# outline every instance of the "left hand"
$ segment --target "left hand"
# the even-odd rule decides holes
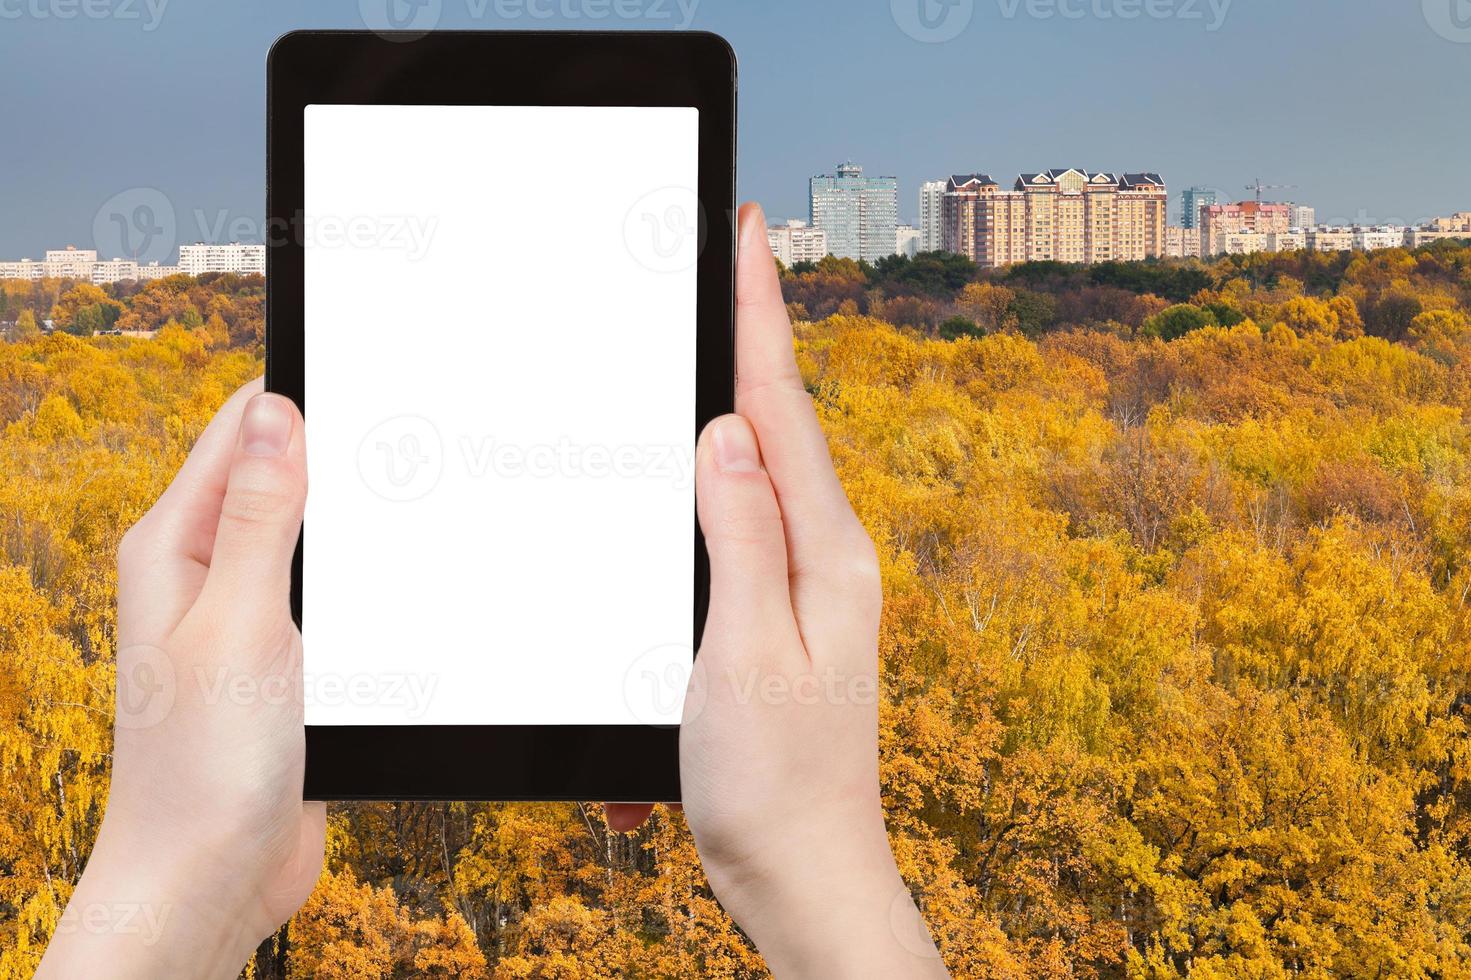
[[[39,977],[236,977],[254,949],[304,903],[320,873],[324,855],[325,807],[302,801],[304,742],[300,635],[289,614],[291,564],[307,492],[303,419],[290,399],[264,393],[258,380],[239,390],[210,423],[167,492],[123,539],[118,560],[118,710],[109,801],[100,836],[38,972]]]

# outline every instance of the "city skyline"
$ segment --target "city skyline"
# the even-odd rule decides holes
[[[1321,207],[1308,202],[1305,193],[1263,198],[1262,203],[1289,205],[1313,217],[1311,221],[1296,223],[1294,227],[1314,224],[1335,227],[1402,225],[1423,226],[1447,214],[1463,211],[1471,199],[1471,180],[1465,187],[1439,209],[1408,218],[1378,216],[1381,212],[1360,204],[1347,214],[1324,215]],[[899,179],[897,189],[897,224],[911,225],[924,231],[927,221],[922,197],[924,189],[933,187],[939,195],[949,176],[975,174],[1020,174],[1025,172],[970,167],[921,178],[910,188]],[[1198,208],[1217,203],[1243,203],[1251,200],[1252,184],[1243,184],[1239,190],[1186,183],[1182,184],[1165,179],[1170,188],[1167,222],[1171,226],[1192,228],[1186,219],[1186,199],[1193,193],[1200,195],[1196,202]],[[810,203],[805,211],[783,214],[763,205],[768,218],[775,224],[792,219],[810,221]],[[825,173],[814,173],[810,177],[829,176]],[[1060,167],[1051,169],[1059,171],[1075,168]],[[1130,172],[1157,172],[1145,169]],[[868,171],[860,161],[857,166]],[[846,159],[844,165],[856,162]]]
[[[914,256],[919,251],[947,251],[967,257],[982,267],[996,268],[1020,262],[1056,260],[1075,263],[1162,258],[1210,258],[1266,251],[1361,251],[1418,246],[1444,238],[1471,238],[1471,211],[1460,210],[1401,223],[1355,219],[1318,222],[1316,208],[1301,201],[1266,201],[1264,191],[1297,189],[1295,185],[1271,185],[1258,179],[1242,188],[1254,196],[1234,201],[1229,193],[1193,184],[1173,196],[1159,172],[1122,172],[1066,168],[1020,173],[1010,191],[985,172],[952,174],[945,180],[921,180],[915,198],[918,220],[911,225],[896,218],[899,189],[895,178],[866,175],[862,165],[849,159],[829,172],[810,177],[808,220],[790,218],[767,224],[771,251],[785,264],[813,260],[821,247],[835,257],[874,261],[886,254]],[[893,240],[892,252],[881,243]]]
[[[1240,199],[1251,180],[1298,185],[1294,195],[1317,206],[1321,222],[1407,223],[1466,207],[1461,161],[1471,155],[1471,132],[1459,125],[1471,40],[1427,14],[1421,3],[1344,5],[1321,0],[1284,4],[1259,1],[1164,3],[1168,16],[1128,15],[1123,1],[1105,0],[1106,18],[1084,3],[964,0],[944,6],[944,30],[934,36],[917,27],[909,0],[885,2],[738,0],[631,0],[641,17],[594,16],[588,0],[571,0],[574,17],[547,3],[551,15],[502,16],[483,0],[438,0],[435,26],[446,29],[503,28],[704,29],[724,34],[741,57],[740,195],[760,201],[771,215],[802,216],[807,190],[792,175],[810,176],[850,157],[900,181],[901,222],[915,221],[913,194],[923,179],[980,170],[995,174],[1096,161],[1124,170],[1161,172],[1176,187],[1207,185]],[[129,4],[137,18],[33,16],[25,7],[0,30],[0,60],[19,97],[9,106],[13,131],[43,134],[44,140],[9,140],[0,149],[6,220],[0,227],[0,256],[34,255],[58,241],[91,246],[93,218],[110,197],[131,189],[154,188],[173,204],[181,240],[229,241],[232,221],[259,227],[264,211],[264,59],[274,37],[292,28],[363,28],[370,0],[323,0],[308,7],[276,0],[238,6],[171,0],[154,22],[143,4]],[[153,108],[119,112],[115,96]]]
[[[213,272],[264,275],[266,270],[266,248],[265,244],[195,242],[178,246],[176,262],[169,264],[101,253],[96,248],[80,248],[71,244],[64,247],[46,249],[42,258],[0,259],[0,279],[36,280],[49,279],[69,279],[101,285],[127,281],[150,281],[180,274],[195,276]]]
[[[874,262],[887,256],[946,250],[967,257],[983,268],[996,268],[1020,262],[1053,260],[1085,264],[1158,258],[1212,258],[1266,251],[1363,251],[1423,245],[1444,238],[1471,238],[1471,211],[1458,211],[1406,225],[1317,223],[1312,205],[1257,200],[1217,203],[1214,191],[1194,185],[1179,192],[1181,224],[1169,223],[1165,214],[1172,195],[1161,175],[1149,172],[1121,173],[1073,168],[1020,173],[1010,191],[984,173],[955,174],[942,181],[922,181],[917,196],[919,223],[896,221],[898,188],[892,177],[864,178],[862,166],[848,160],[830,173],[809,178],[809,218],[768,221],[767,236],[772,253],[785,265],[815,261],[827,255]],[[79,247],[47,248],[42,258],[0,259],[0,280],[73,279],[100,285],[217,272],[265,274],[265,244],[197,242],[179,245],[173,265]],[[877,206],[879,228],[871,228],[867,211]],[[1185,225],[1192,207],[1196,207],[1196,228]]]

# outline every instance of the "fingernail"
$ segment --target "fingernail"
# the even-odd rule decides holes
[[[285,399],[271,394],[261,394],[253,397],[246,405],[241,426],[241,448],[248,455],[259,457],[271,457],[283,455],[289,444],[292,428],[292,414]]]
[[[766,222],[763,209],[758,205],[754,205],[748,212],[749,216],[742,231],[742,246],[747,247],[754,247],[767,241],[765,232]]]
[[[719,470],[728,473],[757,472],[761,467],[759,450],[752,427],[745,420],[738,418],[729,418],[722,421],[713,432],[714,455]]]

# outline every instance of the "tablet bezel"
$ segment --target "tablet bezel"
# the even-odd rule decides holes
[[[431,32],[423,35],[351,31],[303,31],[285,35],[274,44],[267,61],[267,205],[266,388],[292,398],[306,415],[303,354],[304,250],[300,230],[304,204],[303,111],[310,104],[597,106],[693,106],[699,110],[698,194],[705,238],[697,261],[696,429],[734,408],[735,57],[725,40],[705,32]],[[305,796],[309,799],[559,800],[679,801],[678,727],[636,725],[306,726]],[[692,649],[698,647],[708,607],[709,571],[703,537],[695,523]],[[301,541],[293,565],[291,606],[298,625],[302,618]]]

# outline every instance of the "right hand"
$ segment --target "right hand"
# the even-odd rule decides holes
[[[878,628],[882,597],[875,548],[847,500],[793,356],[793,337],[759,207],[748,205],[741,212],[736,284],[737,413],[714,420],[701,436],[697,454],[698,511],[711,562],[711,603],[680,732],[683,807],[711,886],[725,908],[750,936],[778,976],[942,977],[947,975],[892,858],[882,814],[878,769]],[[646,809],[610,806],[610,821],[616,828],[638,823]]]

